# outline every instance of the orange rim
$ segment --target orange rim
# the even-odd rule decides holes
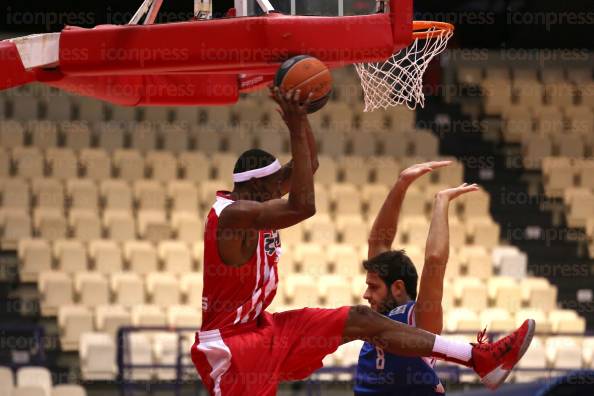
[[[447,34],[454,31],[454,25],[446,22],[430,21],[413,21],[413,39],[425,39],[439,37]]]

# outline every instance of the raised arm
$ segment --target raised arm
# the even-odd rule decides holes
[[[449,234],[448,215],[449,203],[458,196],[465,193],[478,190],[477,184],[468,185],[465,183],[458,187],[444,190],[437,193],[434,202],[432,217],[425,250],[425,260],[420,282],[419,292],[415,308],[415,318],[417,327],[437,334],[441,333],[443,326],[443,312],[442,308],[443,284],[447,262],[449,257]]]
[[[373,224],[368,240],[368,260],[384,252],[391,250],[392,244],[396,235],[400,210],[408,187],[417,179],[425,174],[430,172],[435,169],[449,165],[452,161],[433,161],[414,165],[401,172],[397,181],[391,190],[383,204]]]
[[[290,186],[288,199],[274,199],[263,202],[249,201],[241,201],[228,208],[232,210],[225,211],[225,220],[229,220],[237,224],[242,224],[241,228],[270,229],[286,228],[310,217],[315,213],[315,201],[312,166],[307,133],[307,128],[303,125],[308,123],[306,109],[309,103],[309,99],[303,104],[298,103],[299,91],[291,91],[282,95],[278,88],[274,88],[275,99],[280,107],[279,111],[289,129],[292,155]],[[278,183],[282,185],[283,169],[280,170]]]

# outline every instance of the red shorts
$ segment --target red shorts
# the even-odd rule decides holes
[[[307,308],[272,314],[265,312],[256,321],[226,329],[197,332],[195,342],[191,350],[192,360],[210,394],[217,396],[238,396],[242,395],[259,396],[275,395],[279,381],[296,380],[305,378],[322,366],[322,361],[325,356],[334,352],[342,342],[343,332],[350,307],[343,307],[336,309],[321,309]]]

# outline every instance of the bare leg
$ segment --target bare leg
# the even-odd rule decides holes
[[[426,331],[391,320],[380,314],[365,306],[354,306],[350,310],[343,334],[343,339],[345,343],[357,339],[365,341],[380,347],[389,353],[401,356],[415,357],[418,356],[431,356],[435,341],[435,335]]]

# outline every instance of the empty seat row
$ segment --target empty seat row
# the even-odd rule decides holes
[[[79,241],[69,240],[59,240],[50,245],[46,240],[40,239],[20,240],[18,249],[19,261],[19,274],[22,281],[29,282],[35,282],[40,272],[54,270],[68,275],[91,270],[100,274],[108,274],[113,272],[128,271],[143,275],[155,271],[166,271],[173,274],[182,274],[201,267],[203,246],[201,240],[190,246],[184,242],[171,240],[160,242],[157,247],[146,241],[128,241],[121,246],[111,240],[93,240],[86,246]]]
[[[7,396],[86,396],[86,391],[82,386],[73,384],[61,384],[53,385],[52,375],[48,369],[44,367],[30,366],[25,366],[18,369],[15,376],[10,368],[6,367],[0,366],[0,394]]]
[[[180,304],[184,302],[191,303],[196,306],[197,293],[201,293],[202,273],[194,273],[188,270],[181,276],[176,276],[172,273],[164,272],[154,272],[147,274],[145,278],[135,273],[112,273],[110,277],[97,272],[79,272],[72,277],[66,273],[57,271],[41,272],[39,279],[39,290],[43,299],[41,304],[42,314],[46,316],[55,315],[61,306],[75,303],[85,307],[92,308],[104,305],[114,304],[128,307],[140,304],[153,304],[160,307],[166,307]],[[199,290],[189,290],[195,287]]]

